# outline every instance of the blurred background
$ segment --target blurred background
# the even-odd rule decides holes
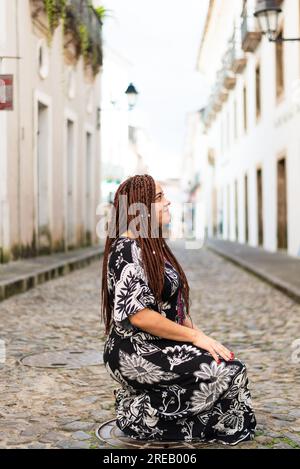
[[[300,0],[70,0],[0,0],[0,366],[2,381],[0,415],[0,446],[23,448],[105,448],[124,445],[114,428],[114,382],[103,365],[104,325],[100,320],[100,287],[102,278],[105,226],[117,188],[130,175],[150,173],[160,184],[171,203],[171,223],[167,228],[170,245],[186,273],[191,290],[193,320],[204,332],[225,344],[247,363],[259,425],[256,438],[248,448],[300,448],[300,104]],[[98,429],[104,427],[106,437],[101,439]],[[233,414],[232,426],[241,420]]]
[[[128,0],[0,0],[0,263],[102,244],[95,229],[105,207],[109,208],[119,183],[131,175],[149,173],[160,182],[172,204],[171,237],[208,238],[225,240],[274,252],[281,251],[293,257],[300,257],[300,192],[298,180],[300,173],[300,0],[233,0],[188,0],[183,4],[177,0],[152,1]]]

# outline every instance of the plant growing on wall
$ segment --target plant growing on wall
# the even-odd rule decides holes
[[[110,17],[112,18],[112,15],[109,15],[109,12],[113,11],[109,9],[108,9],[103,6],[98,6],[100,7],[94,7],[94,10],[98,17],[101,23],[102,23],[104,19]]]
[[[60,20],[64,21],[65,16],[66,12],[66,0],[44,0],[44,3],[48,19],[49,28],[51,36],[60,23]]]
[[[88,29],[88,25],[84,23],[74,9],[74,5],[70,4],[67,4],[67,0],[43,0],[45,10],[47,15],[49,27],[49,39],[50,41],[55,30],[62,20],[65,34],[67,32],[71,33],[76,44],[77,57],[82,55],[86,63],[91,64],[94,75],[97,74],[102,63],[102,48],[100,42],[94,41]],[[100,23],[99,27],[100,29],[104,18],[109,16],[106,7],[100,6],[94,9],[91,0],[86,0],[86,8],[92,8],[94,13],[98,18]]]

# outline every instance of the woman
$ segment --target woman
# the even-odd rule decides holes
[[[133,439],[171,441],[179,440],[216,441],[232,445],[254,438],[256,420],[252,407],[246,369],[243,362],[234,358],[233,352],[194,326],[190,316],[189,287],[186,277],[180,265],[162,236],[163,227],[170,222],[169,202],[165,197],[161,187],[150,175],[138,175],[128,179],[120,185],[116,193],[104,252],[102,282],[102,319],[105,323],[107,337],[104,350],[104,363],[109,373],[120,385],[114,392],[118,428]],[[138,218],[131,214],[138,205],[140,213]]]

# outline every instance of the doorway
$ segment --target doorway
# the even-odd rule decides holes
[[[74,209],[74,122],[68,119],[67,122],[67,221],[66,219],[67,234],[66,239],[68,248],[74,247],[75,243]]]
[[[246,243],[249,243],[249,215],[248,188],[248,177],[246,173],[244,183],[244,192],[245,210],[245,239]]]
[[[263,187],[262,174],[262,170],[260,167],[257,171],[257,206],[258,228],[258,246],[262,246],[264,241],[263,224]]]
[[[287,159],[283,158],[278,161],[277,166],[277,239],[278,249],[287,250],[288,244],[287,221],[287,191],[286,168],[286,160]]]
[[[38,100],[38,115],[37,138],[37,239],[37,248],[40,253],[48,253],[51,248],[51,237],[49,227],[49,108]]]
[[[92,135],[89,131],[86,134],[86,173],[85,196],[85,222],[86,244],[90,245],[92,241],[92,231],[93,227],[92,208],[92,193],[93,187],[92,180]]]

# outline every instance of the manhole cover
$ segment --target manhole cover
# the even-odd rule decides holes
[[[184,448],[195,449],[207,446],[208,443],[197,441],[190,442],[184,441],[149,441],[135,440],[127,436],[117,427],[116,423],[116,419],[112,419],[102,424],[97,428],[96,433],[97,438],[104,442],[113,447],[134,447],[142,449],[147,448],[151,449],[168,448]]]
[[[75,369],[88,366],[97,365],[103,364],[103,352],[101,351],[90,350],[86,351],[66,350],[61,351],[52,351],[35,354],[28,355],[20,359],[20,363],[26,366],[36,367],[51,368],[60,368]]]

